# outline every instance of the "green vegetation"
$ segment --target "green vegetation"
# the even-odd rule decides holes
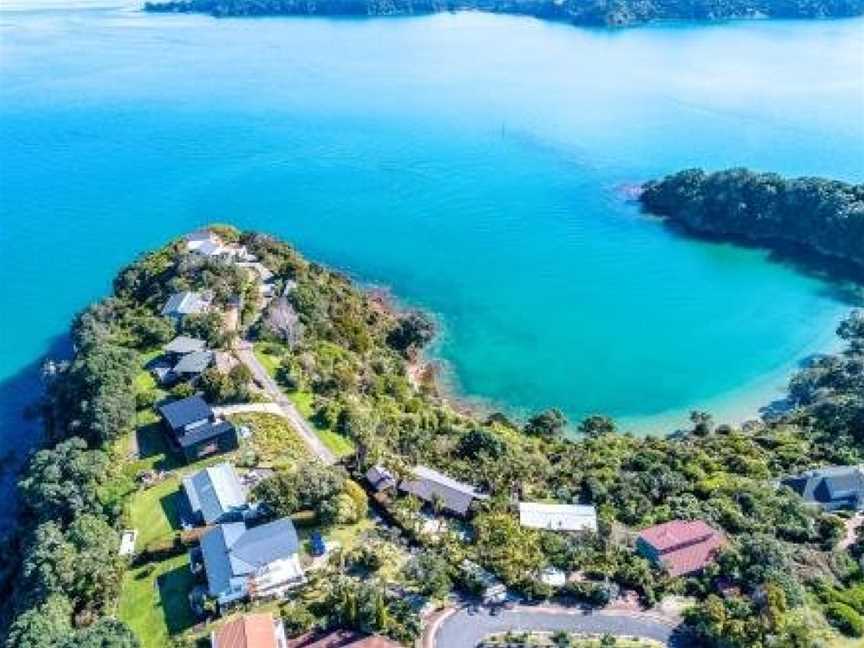
[[[460,567],[466,559],[480,564],[530,600],[557,594],[537,577],[546,566],[582,576],[559,592],[591,605],[604,606],[623,588],[634,589],[648,606],[667,594],[687,594],[695,603],[686,618],[705,646],[808,646],[842,632],[852,637],[861,632],[864,538],[841,550],[842,520],[807,506],[792,490],[775,487],[775,479],[815,465],[864,462],[864,314],[852,314],[837,330],[846,345],[840,354],[816,359],[791,380],[789,413],[739,428],[715,424],[708,413],[693,412],[691,429],[667,438],[639,438],[619,432],[611,419],[595,415],[578,424],[578,437],[564,435],[568,423],[557,409],[536,413],[523,425],[497,413],[485,419],[454,410],[431,385],[413,386],[406,367],[431,335],[432,323],[423,313],[395,311],[361,291],[344,276],[303,259],[289,245],[258,233],[236,233],[236,238],[274,272],[278,295],[248,332],[260,360],[333,448],[353,452],[345,466],[326,466],[310,459],[287,422],[270,414],[242,414],[235,418],[254,432],[235,457],[241,464],[276,468],[254,491],[275,514],[292,516],[306,539],[315,525],[344,548],[281,613],[291,628],[341,624],[412,642],[419,630],[417,613],[405,598],[441,600],[453,585],[466,586]],[[255,287],[235,264],[196,258],[174,242],[125,268],[115,281],[115,295],[87,309],[75,322],[76,357],[51,380],[44,406],[46,445],[33,455],[21,479],[22,524],[15,551],[8,552],[4,581],[11,607],[13,646],[40,646],[35,637],[74,637],[84,646],[108,634],[117,646],[138,645],[116,615],[153,648],[184,635],[193,622],[186,597],[192,582],[185,554],[196,538],[177,532],[177,490],[181,473],[225,458],[218,457],[181,469],[158,427],[152,404],[163,394],[141,374],[143,365],[168,334],[157,312],[168,295],[178,289],[211,290],[218,309],[239,293],[254,299]],[[403,531],[372,530],[365,492],[356,482],[371,465],[382,463],[401,477],[415,464],[424,464],[481,487],[489,496],[471,522],[447,521],[434,534],[425,530],[418,499],[396,496],[389,509]],[[702,519],[724,531],[730,543],[699,576],[675,579],[633,552],[627,533],[670,519]],[[591,503],[598,508],[600,532],[576,537],[520,527],[511,505],[514,493],[521,499]],[[203,381],[216,398],[236,399],[249,377],[225,375]],[[118,529],[137,527],[141,554],[132,568],[118,556]],[[830,186],[836,221],[858,218],[843,190]],[[141,470],[156,473],[149,488],[138,487]],[[409,537],[423,549],[410,559],[405,549]]]
[[[317,435],[324,445],[337,457],[344,457],[352,454],[356,448],[350,438],[334,430],[331,419],[320,414],[316,406],[314,392],[296,388],[299,386],[290,379],[286,385],[285,377],[286,371],[283,364],[290,366],[292,362],[290,357],[286,357],[287,349],[278,343],[270,342],[254,344],[254,354],[264,368],[286,388],[286,394],[303,417],[310,420]]]
[[[248,457],[248,451],[243,452],[243,461],[265,467],[285,468],[291,466],[304,459],[308,459],[308,449],[287,421],[283,417],[273,414],[259,413],[233,415],[229,418],[237,425],[248,427],[252,433],[251,437],[246,445],[253,455]]]
[[[731,0],[566,0],[559,2],[551,0],[391,0],[385,3],[368,0],[344,0],[311,5],[297,0],[159,0],[145,3],[145,10],[164,12],[201,12],[219,16],[291,15],[353,15],[360,16],[422,14],[446,11],[473,10],[522,15],[589,26],[624,26],[640,24],[656,20],[722,20],[765,17],[782,18],[822,18],[860,15],[864,10],[864,4],[859,0]]]
[[[559,632],[511,632],[497,634],[486,638],[479,648],[586,648],[658,648],[664,644],[652,640],[636,638],[620,637],[609,635],[591,635],[575,633]]]
[[[755,172],[745,169],[734,169],[707,174],[698,168],[680,172],[660,180],[646,183],[640,199],[646,210],[665,217],[692,233],[752,242],[782,251],[803,250],[808,253],[840,260],[864,270],[864,186],[818,178],[785,179],[776,174]]]
[[[124,577],[122,598],[119,606],[118,615],[139,637],[144,648],[163,648],[170,645],[170,638],[191,627],[195,622],[187,598],[188,593],[194,584],[194,578],[189,569],[188,556],[183,552],[178,555],[156,564],[150,563],[130,569]]]
[[[179,479],[172,475],[154,486],[140,490],[130,500],[129,510],[131,527],[138,530],[137,546],[147,548],[157,542],[172,538],[174,533],[179,529],[179,507],[182,496]]]

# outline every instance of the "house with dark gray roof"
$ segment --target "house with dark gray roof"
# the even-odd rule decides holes
[[[376,465],[369,468],[365,475],[367,481],[376,492],[382,492],[396,487],[397,481],[391,472],[382,466]]]
[[[183,490],[189,503],[190,509],[196,521],[208,525],[219,523],[242,520],[244,514],[249,508],[246,489],[242,484],[233,465],[227,462],[205,468],[183,478]]]
[[[238,447],[238,437],[236,429],[232,423],[217,418],[211,408],[201,396],[196,395],[191,397],[161,405],[158,409],[163,418],[163,422],[170,439],[183,453],[187,460],[192,461],[215,453],[231,451]]]
[[[440,507],[441,511],[462,517],[467,517],[471,511],[472,505],[475,501],[487,499],[487,495],[480,493],[474,486],[457,481],[433,469],[423,466],[416,466],[412,471],[412,478],[401,481],[398,487],[400,491],[410,494],[431,505],[436,508]]]
[[[195,378],[212,364],[214,360],[214,352],[206,350],[206,341],[182,335],[175,338],[163,348],[164,355],[152,364],[150,368],[156,379],[161,385],[171,385],[180,380],[187,380]]]
[[[206,312],[210,306],[210,299],[201,293],[185,291],[185,292],[176,293],[171,296],[161,310],[162,315],[178,321],[187,315]]]
[[[304,583],[305,579],[299,559],[299,540],[293,524],[289,518],[284,518],[248,529],[244,522],[221,524],[204,534],[200,543],[200,559],[206,574],[208,593],[222,606],[246,599],[270,598],[283,596],[287,591]],[[198,555],[192,555],[193,569]]]
[[[864,510],[864,469],[860,466],[831,466],[808,471],[799,475],[785,478],[781,483],[799,494],[803,499],[828,511],[841,509],[856,510]]]

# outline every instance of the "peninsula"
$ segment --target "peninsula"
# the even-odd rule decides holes
[[[334,0],[311,1],[291,0],[157,0],[145,3],[145,10],[157,12],[198,12],[220,17],[235,16],[396,16],[472,10],[504,14],[522,15],[592,27],[626,27],[662,20],[695,21],[713,21],[761,18],[796,19],[837,18],[864,15],[864,0],[791,0],[780,2],[773,0],[522,0]]]
[[[410,370],[435,330],[423,312],[401,310],[271,236],[212,225],[145,254],[118,274],[110,296],[86,309],[73,323],[74,359],[51,367],[43,409],[45,444],[32,455],[20,481],[20,525],[2,558],[7,648],[161,648],[222,642],[242,631],[313,645],[338,639],[344,645],[409,646],[423,634],[430,645],[477,631],[467,611],[441,621],[433,611],[453,605],[453,592],[494,608],[507,599],[554,606],[561,641],[609,632],[667,641],[674,627],[702,647],[806,646],[864,633],[864,542],[858,514],[864,505],[864,353],[864,313],[852,313],[838,329],[844,352],[820,359],[794,377],[789,391],[794,408],[781,417],[736,427],[716,423],[708,412],[692,412],[692,427],[665,438],[640,438],[619,432],[613,420],[597,414],[571,426],[555,408],[517,422],[500,413],[485,417],[457,411],[439,393],[433,377]],[[669,192],[649,183],[644,201],[677,213]],[[680,594],[688,598],[684,615],[672,615],[655,605]],[[598,610],[616,604],[602,615],[586,616],[563,605],[575,603]],[[529,607],[500,613],[536,615]],[[833,200],[836,220],[847,203]],[[652,608],[660,623],[639,615]]]
[[[774,173],[759,173],[741,168],[709,173],[696,169],[687,170],[645,184],[639,200],[648,212],[661,216],[692,234],[747,242],[780,251],[802,252],[835,260],[864,271],[864,184],[854,184],[813,177],[786,179]]]

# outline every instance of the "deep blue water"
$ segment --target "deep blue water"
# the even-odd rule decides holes
[[[449,379],[461,393],[517,414],[557,404],[574,419],[592,412],[606,412],[641,430],[668,431],[693,407],[711,407],[723,418],[740,418],[777,394],[798,361],[833,344],[832,328],[849,306],[831,286],[753,251],[681,238],[622,199],[618,187],[693,165],[715,168],[736,165],[864,181],[864,21],[740,23],[711,26],[675,25],[614,32],[586,30],[520,18],[471,14],[380,20],[268,19],[215,20],[204,16],[150,15],[93,1],[68,9],[22,3],[0,8],[0,305],[3,314],[0,353],[2,445],[24,445],[29,433],[17,414],[32,394],[37,360],[59,344],[72,314],[107,292],[112,275],[134,255],[207,221],[227,221],[284,235],[308,255],[348,270],[361,280],[389,285],[398,297],[437,313],[444,329],[437,351],[450,370]]]

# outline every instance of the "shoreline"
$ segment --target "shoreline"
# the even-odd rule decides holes
[[[695,410],[709,412],[717,425],[725,424],[737,427],[788,411],[786,404],[789,382],[809,358],[835,354],[843,350],[843,342],[836,334],[837,325],[859,305],[851,305],[841,309],[831,319],[831,326],[814,332],[811,340],[785,362],[726,392],[715,395],[701,401],[648,414],[612,415],[602,411],[594,413],[608,416],[616,423],[619,433],[640,436],[669,436],[689,427],[689,413]],[[458,413],[483,419],[495,413],[501,413],[516,424],[521,424],[535,412],[477,395],[469,394],[460,387],[457,372],[443,354],[441,347],[446,330],[437,314],[418,307],[401,302],[389,286],[379,283],[358,283],[359,287],[376,303],[395,317],[413,310],[419,310],[430,316],[435,326],[435,334],[431,343],[419,350],[413,358],[406,360],[406,371],[409,382],[417,389],[430,384],[439,398]],[[577,438],[576,427],[580,420],[568,421],[568,437]],[[561,407],[552,403],[551,407]]]

